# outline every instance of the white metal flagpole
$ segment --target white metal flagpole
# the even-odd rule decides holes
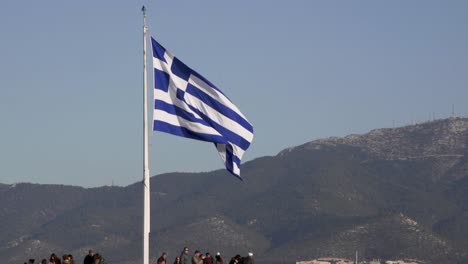
[[[148,91],[147,84],[147,31],[146,10],[145,6],[142,7],[144,27],[143,28],[143,66],[144,68],[143,79],[143,132],[144,130],[143,137],[143,168],[144,172],[143,185],[144,194],[143,198],[144,202],[143,207],[143,264],[149,264],[149,244],[150,222],[150,181],[149,176],[148,153],[148,110],[147,95]]]

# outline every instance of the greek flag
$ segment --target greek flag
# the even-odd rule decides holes
[[[154,121],[153,129],[175,135],[214,143],[228,171],[240,178],[240,165],[242,157],[253,139],[253,127],[239,110],[217,87],[170,53],[155,40],[152,38],[154,77],[154,109],[153,115]]]

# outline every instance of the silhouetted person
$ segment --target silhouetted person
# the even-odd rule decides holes
[[[96,253],[93,258],[94,258],[94,260],[93,264],[103,264],[105,263],[104,259],[100,254]]]
[[[52,253],[50,258],[50,262],[54,264],[61,264],[61,261],[59,257],[54,253]]]
[[[203,264],[213,264],[213,259],[208,251],[205,255],[205,259],[203,259]]]
[[[231,259],[229,263],[230,264],[236,264],[240,263],[241,259],[241,256],[239,255],[237,255],[232,258]]]
[[[167,260],[167,254],[164,252],[157,260],[157,264],[167,264],[166,258]]]
[[[191,264],[191,257],[189,255],[189,249],[188,247],[184,247],[184,248],[180,256],[181,260],[181,264]]]
[[[62,258],[62,263],[65,264],[72,264],[72,260],[70,256],[71,255],[63,255]]]
[[[224,264],[224,262],[219,252],[218,251],[215,257],[215,264]]]
[[[253,255],[253,253],[249,252],[247,257],[244,257],[242,260],[242,264],[254,264]]]
[[[84,259],[83,264],[94,264],[94,256],[95,254],[93,250],[89,250],[88,254],[86,255]]]
[[[203,260],[201,258],[201,252],[198,250],[196,250],[193,257],[192,258],[192,264],[203,264]]]

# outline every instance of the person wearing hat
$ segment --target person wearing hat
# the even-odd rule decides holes
[[[249,252],[247,257],[244,257],[242,263],[243,264],[254,264],[253,255],[253,253]]]
[[[224,262],[220,254],[220,252],[217,252],[215,258],[215,264],[224,264]]]

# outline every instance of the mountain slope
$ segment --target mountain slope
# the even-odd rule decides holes
[[[152,214],[151,253],[153,258],[165,250],[172,258],[185,245],[203,250],[220,251],[226,256],[254,251],[259,263],[289,263],[295,260],[331,255],[352,258],[357,249],[363,258],[415,258],[431,263],[462,263],[467,261],[468,225],[468,119],[454,118],[398,128],[373,130],[367,134],[317,140],[303,145],[287,149],[272,157],[263,157],[244,164],[242,169],[245,182],[239,181],[222,170],[205,173],[171,173],[152,178]],[[105,187],[89,189],[66,186],[19,184],[12,186],[0,186],[0,258],[16,263],[26,256],[46,255],[52,252],[70,252],[77,256],[83,255],[87,248],[92,247],[103,253],[111,263],[134,263],[139,258],[141,249],[141,184],[137,183],[126,187]]]

